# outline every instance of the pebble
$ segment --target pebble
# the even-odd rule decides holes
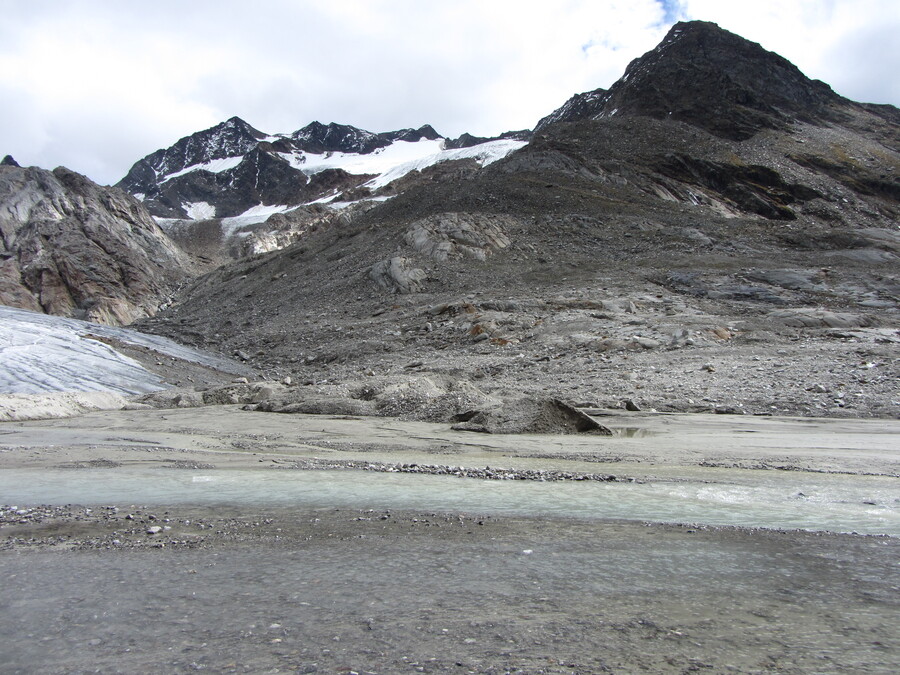
[[[445,465],[426,465],[414,463],[392,463],[370,462],[358,460],[326,460],[310,459],[272,468],[277,470],[286,469],[358,469],[377,472],[440,475],[491,480],[575,481],[616,482],[634,482],[633,478],[619,477],[615,475],[555,470],[543,470],[479,467],[465,467]]]

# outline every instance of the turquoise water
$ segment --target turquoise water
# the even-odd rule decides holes
[[[17,469],[0,472],[0,504],[139,504],[156,506],[186,504],[222,504],[259,507],[278,506],[430,510],[502,515],[536,515],[816,530],[900,536],[900,480],[889,477],[711,469],[696,472],[696,479],[639,483],[495,481],[424,475],[392,474],[358,471],[243,470],[108,469]]]

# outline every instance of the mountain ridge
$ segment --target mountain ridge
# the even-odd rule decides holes
[[[191,284],[175,307],[145,322],[146,329],[242,355],[273,378],[304,382],[284,408],[312,410],[328,395],[330,412],[360,410],[361,401],[390,401],[378,412],[441,421],[483,404],[485,397],[503,399],[528,393],[613,408],[626,399],[657,410],[819,414],[893,414],[890,389],[900,316],[898,171],[900,163],[892,112],[843,99],[753,43],[705,23],[680,32],[662,48],[636,60],[624,78],[591,101],[577,96],[566,103],[578,118],[546,123],[525,146],[483,167],[417,181],[391,198],[308,231],[285,248],[223,266]],[[863,383],[856,376],[860,355],[885,367]]]
[[[446,139],[427,124],[416,129],[408,128],[387,132],[375,133],[346,124],[313,122],[289,134],[266,135],[237,116],[224,122],[182,138],[168,148],[158,150],[135,163],[123,179],[115,185],[140,198],[155,216],[166,218],[193,218],[191,204],[209,205],[199,210],[206,217],[235,217],[258,205],[294,207],[328,197],[335,198],[341,190],[361,188],[365,182],[392,167],[376,162],[377,170],[367,170],[365,161],[352,162],[354,156],[364,159],[392,151],[398,155],[397,164],[449,150],[470,148],[495,142],[521,139],[528,132],[512,132],[493,138],[478,138],[465,134],[458,139]],[[330,180],[328,188],[323,190],[310,178],[328,167],[342,172],[340,181]],[[324,166],[310,166],[310,160],[326,161]],[[345,170],[338,159],[345,157]]]

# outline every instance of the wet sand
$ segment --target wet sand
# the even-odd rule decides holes
[[[507,517],[455,512],[176,505],[119,503],[39,509],[24,503],[0,517],[0,661],[8,673],[138,672],[447,673],[776,673],[894,673],[899,659],[900,538],[539,517]],[[444,426],[379,419],[265,415],[232,408],[101,413],[65,420],[0,425],[0,468],[27,469],[87,466],[146,468],[148,479],[162,466],[260,469],[314,457],[334,460],[421,461],[439,464],[598,471],[649,478],[692,474],[709,464],[803,471],[897,476],[897,422],[642,415],[602,419],[623,433],[617,437],[502,437],[456,433]]]

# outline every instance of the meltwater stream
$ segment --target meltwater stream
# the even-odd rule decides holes
[[[503,515],[539,515],[597,519],[614,519],[788,529],[802,529],[900,536],[900,480],[891,477],[716,469],[699,470],[689,479],[626,483],[498,481],[425,475],[391,474],[358,471],[218,470],[133,469],[124,467],[107,469],[13,469],[0,473],[0,504],[137,504],[158,506],[226,504],[230,506],[428,510]]]

